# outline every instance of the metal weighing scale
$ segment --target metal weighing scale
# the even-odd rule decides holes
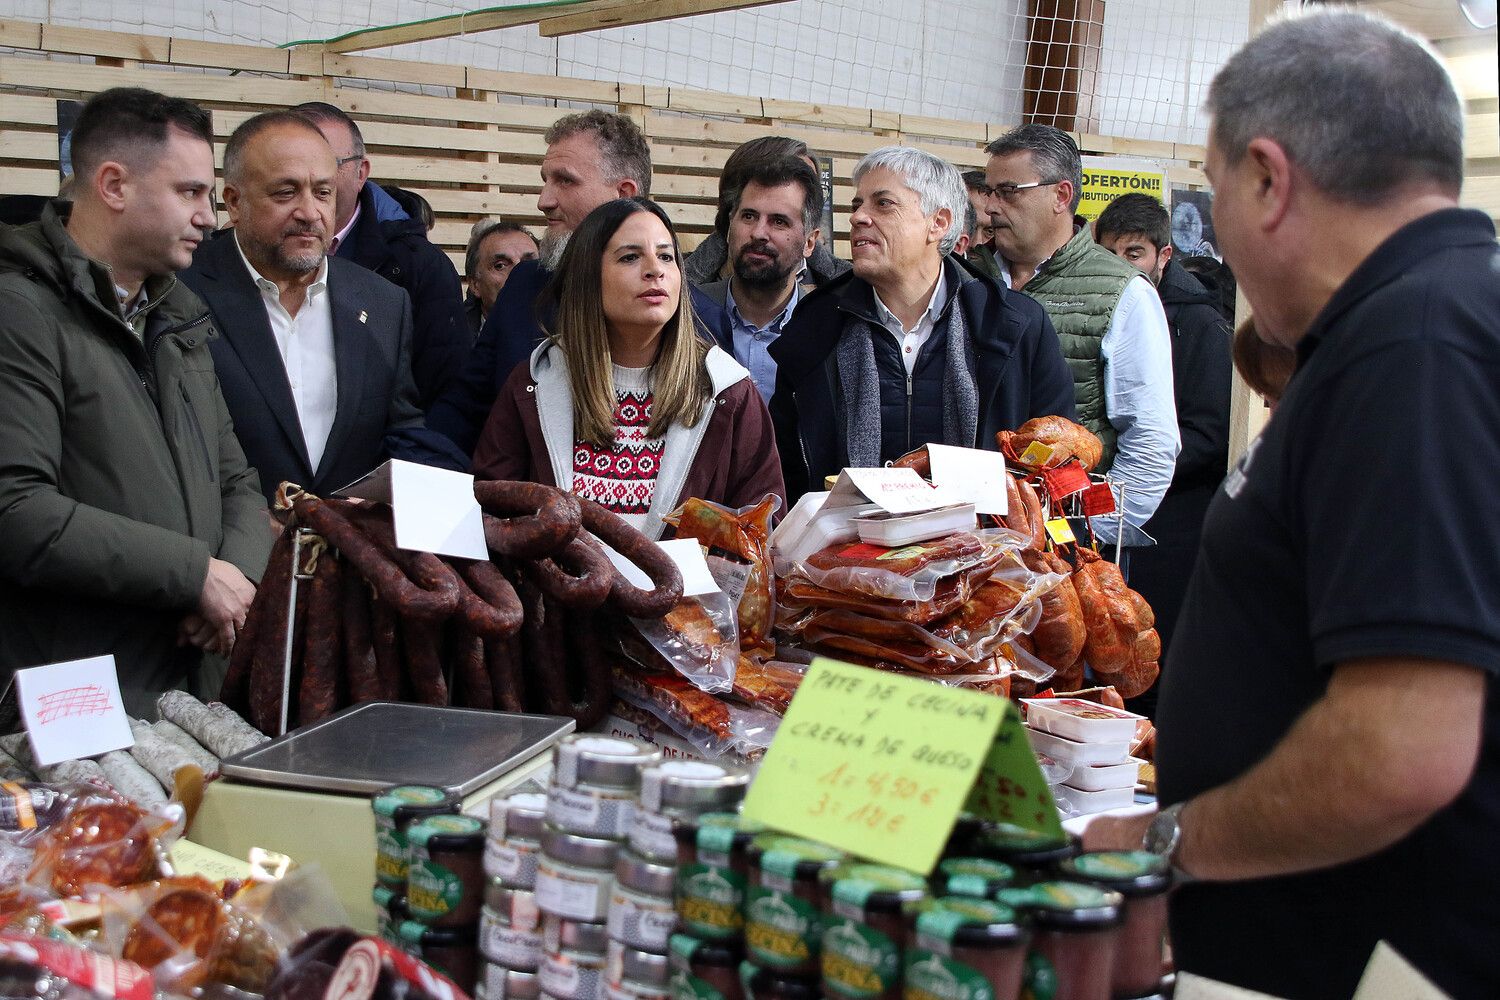
[[[544,785],[553,745],[576,727],[572,718],[507,713],[400,703],[374,702],[357,705],[223,761],[221,779],[209,784],[189,835],[191,841],[240,859],[254,846],[284,853],[303,866],[317,864],[329,878],[354,927],[370,934],[376,929],[373,901],[375,842],[371,795],[392,784],[420,784],[444,788],[463,796],[463,812],[488,820],[487,801],[533,779]]]

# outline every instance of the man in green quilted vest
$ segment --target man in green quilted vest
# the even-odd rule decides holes
[[[1144,275],[1094,243],[1089,226],[1074,218],[1081,194],[1082,169],[1079,151],[1069,134],[1047,125],[1025,125],[1005,133],[987,147],[986,181],[991,192],[987,204],[1004,281],[1040,301],[1051,318],[1074,378],[1078,419],[1104,442],[1104,456],[1097,471],[1109,473],[1128,527],[1119,541],[1126,545],[1147,543],[1139,528],[1153,515],[1172,478],[1180,441],[1174,405],[1170,339],[1166,317],[1155,289]],[[1096,519],[1094,529],[1105,541],[1116,541],[1116,520],[1112,517]]]

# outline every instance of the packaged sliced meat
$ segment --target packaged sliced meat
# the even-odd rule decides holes
[[[683,597],[660,619],[630,619],[638,633],[677,673],[702,690],[719,693],[730,691],[740,653],[736,610],[749,573],[750,565],[710,554],[707,561],[710,571],[720,588],[718,592]]]
[[[922,601],[904,601],[875,598],[862,594],[851,594],[818,586],[799,576],[788,577],[780,591],[781,605],[786,617],[810,608],[825,608],[853,610],[872,617],[924,625],[955,611],[971,598],[975,589],[992,575],[1007,568],[1015,569],[1021,567],[1018,552],[995,545],[984,559],[970,568],[937,581],[932,599]]]
[[[274,971],[280,953],[269,933],[254,917],[223,899],[215,885],[201,878],[173,878],[107,893],[102,902],[104,932],[114,954],[150,970],[162,991],[194,996],[205,986],[226,986],[251,993],[263,993]]]
[[[798,566],[796,571],[817,587],[897,601],[930,601],[935,597],[938,581],[981,564],[993,551],[992,545],[1013,548],[1018,547],[1019,536],[1009,531],[996,530],[984,532],[961,532],[916,544],[892,548],[861,542],[836,542],[814,553]]]
[[[694,537],[709,549],[710,553],[728,556],[748,564],[749,572],[738,606],[739,643],[742,649],[759,649],[768,639],[775,614],[775,582],[769,541],[773,517],[781,502],[775,495],[768,495],[757,504],[735,511],[721,505],[698,499],[690,499],[664,518],[664,522],[675,527],[677,537]]]
[[[48,888],[60,896],[81,896],[91,887],[113,888],[145,881],[159,874],[156,842],[175,827],[172,818],[146,811],[131,803],[89,800],[72,809],[65,818],[48,829],[38,843],[28,882]]]
[[[804,675],[805,668],[797,668],[792,665],[769,662],[763,663],[742,654],[739,661],[731,694],[735,698],[747,704],[773,712],[778,715],[784,714]]]
[[[625,704],[650,714],[709,760],[733,753],[742,757],[757,757],[769,746],[780,722],[779,715],[759,708],[730,705],[694,687],[675,674],[643,674],[617,669],[615,675],[615,693]]]
[[[934,659],[951,660],[955,665],[980,662],[991,655],[995,646],[1027,625],[1022,607],[1027,597],[1026,589],[1007,582],[993,579],[982,584],[968,601],[955,612],[926,626],[869,617],[849,610],[825,610],[812,615],[802,626],[802,634],[811,640],[826,641],[828,634],[839,634],[890,644],[891,648],[907,655],[924,648],[933,651]],[[1026,610],[1038,609],[1034,602],[1026,603]]]

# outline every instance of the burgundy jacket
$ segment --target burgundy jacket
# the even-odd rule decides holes
[[[785,489],[774,433],[767,407],[743,368],[719,347],[711,348],[707,361],[716,394],[706,406],[710,415],[692,428],[673,427],[668,431],[656,495],[644,534],[656,539],[661,533],[660,517],[692,497],[736,508],[754,504],[772,492],[780,498],[785,511]],[[567,462],[566,477],[571,478],[573,442],[566,364],[561,349],[548,340],[537,349],[528,365],[517,365],[498,396],[476,446],[472,472],[480,480],[520,480],[558,486],[557,461]],[[692,449],[685,476],[674,496],[665,496],[664,485],[681,449]],[[539,395],[559,428],[566,426],[566,442],[560,429],[549,442],[538,401]]]

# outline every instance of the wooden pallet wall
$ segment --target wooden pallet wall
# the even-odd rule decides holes
[[[664,204],[691,248],[712,228],[718,171],[736,144],[769,133],[796,136],[835,162],[835,251],[847,258],[850,173],[862,154],[895,142],[924,147],[966,169],[985,165],[984,145],[1015,123],[972,122],[730,94],[488,71],[466,67],[331,53],[320,48],[274,49],[15,21],[0,20],[0,194],[55,194],[57,189],[56,99],[81,98],[114,86],[133,84],[192,99],[213,110],[215,132],[221,142],[246,118],[260,111],[318,99],[339,105],[361,123],[375,179],[413,189],[429,200],[438,218],[431,237],[459,262],[473,221],[499,215],[532,226],[543,222],[536,208],[543,131],[557,118],[581,107],[598,106],[628,114],[641,125],[653,146],[653,195]],[[1173,183],[1202,186],[1202,147],[1080,134],[1077,138],[1084,153],[1140,156],[1168,162]]]

